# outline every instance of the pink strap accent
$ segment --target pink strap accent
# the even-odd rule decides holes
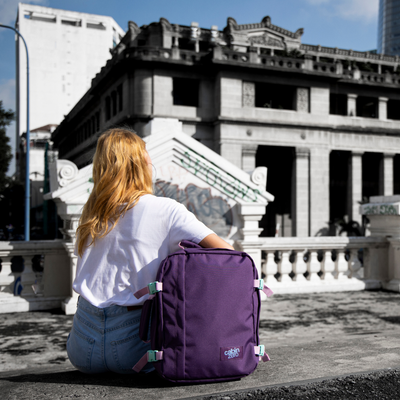
[[[150,294],[150,291],[148,286],[147,286],[143,288],[134,293],[134,296],[138,299],[139,299],[145,295],[148,294]],[[156,282],[155,285],[155,289],[158,291],[162,291],[163,289],[163,283],[161,282]],[[154,295],[153,296],[154,298]]]
[[[265,296],[269,297],[273,295],[273,291],[265,285],[264,284],[264,288],[261,290],[267,295]]]
[[[144,355],[137,363],[132,369],[136,372],[138,373],[139,372],[143,369],[148,362],[148,355],[147,351]],[[163,351],[159,351],[155,353],[156,359],[156,361],[159,361],[163,359]]]
[[[134,293],[134,296],[138,299],[139,299],[145,295],[149,293],[149,289],[148,286],[147,286]]]
[[[259,356],[259,360],[265,362],[270,361],[270,356],[269,358],[268,354],[265,353],[264,356]]]
[[[265,354],[263,356],[259,355],[260,351],[260,346],[254,346],[255,355],[259,356],[259,357],[259,360],[265,362],[270,361],[270,358],[267,353],[263,353]]]
[[[147,352],[144,355],[136,364],[132,369],[136,372],[138,373],[139,372],[144,368],[148,361],[147,360],[148,355]]]
[[[157,282],[156,285],[156,290],[161,291],[163,290],[163,283],[161,282]]]
[[[261,290],[265,293],[267,297],[269,297],[273,295],[273,291],[264,284],[263,283],[263,288]],[[254,287],[260,289],[260,281],[264,282],[261,280],[257,279],[259,280],[254,280]]]

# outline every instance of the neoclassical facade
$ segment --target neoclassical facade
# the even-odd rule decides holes
[[[53,133],[52,138],[61,158],[72,160],[80,169],[91,162],[99,133],[110,126],[131,125],[141,136],[147,136],[146,125],[154,118],[175,118],[181,121],[185,132],[245,171],[250,172],[261,165],[268,168],[267,190],[275,196],[275,201],[269,204],[262,224],[264,236],[300,236],[335,235],[334,222],[353,221],[361,225],[359,205],[372,195],[388,195],[400,192],[399,156],[400,152],[400,76],[398,72],[399,57],[301,44],[302,29],[292,32],[273,25],[268,16],[259,23],[239,25],[230,17],[223,31],[214,26],[207,30],[193,23],[189,26],[175,25],[163,18],[158,22],[139,27],[133,22],[129,22],[129,30],[112,52],[112,57],[92,81],[91,87]]]

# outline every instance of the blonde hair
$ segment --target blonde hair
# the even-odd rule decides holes
[[[93,178],[94,186],[88,200],[83,209],[77,230],[78,254],[82,257],[85,244],[89,236],[91,240],[88,246],[94,244],[96,240],[105,236],[114,228],[121,216],[135,205],[142,195],[152,193],[152,179],[148,164],[145,158],[146,154],[145,142],[134,132],[124,128],[108,129],[99,138],[93,160]]]

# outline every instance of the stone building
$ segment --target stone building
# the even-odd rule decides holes
[[[261,165],[268,168],[267,190],[275,196],[275,201],[269,204],[262,224],[264,236],[274,236],[278,222],[280,236],[336,235],[333,222],[339,220],[354,221],[360,225],[359,202],[373,195],[389,195],[399,191],[400,117],[400,76],[398,72],[398,57],[301,44],[302,29],[292,32],[272,24],[270,17],[264,17],[260,23],[239,25],[230,17],[223,31],[214,26],[207,30],[194,23],[189,26],[175,25],[163,18],[158,22],[140,27],[129,21],[129,30],[112,52],[112,57],[92,81],[92,86],[51,135],[60,158],[71,160],[80,168],[91,163],[98,135],[103,130],[114,125],[130,125],[142,136],[149,134],[145,128],[153,118],[176,118],[182,122],[184,131],[248,173]]]

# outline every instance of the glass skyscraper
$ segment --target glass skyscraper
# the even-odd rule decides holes
[[[378,53],[390,55],[400,55],[400,0],[380,0],[379,9],[378,41]]]

